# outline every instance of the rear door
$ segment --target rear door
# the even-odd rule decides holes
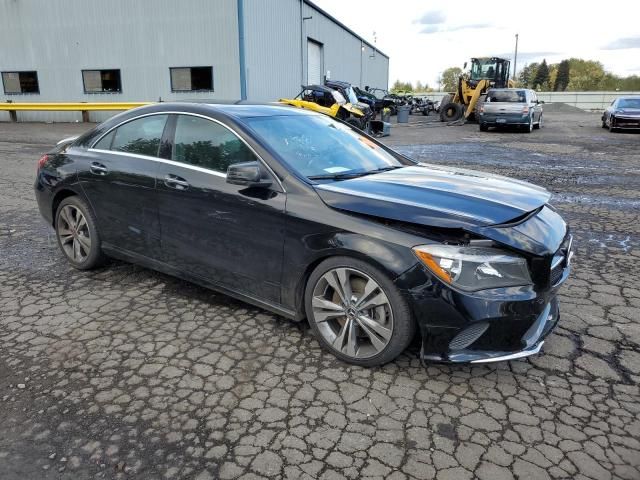
[[[168,118],[168,114],[153,114],[128,121],[110,132],[89,149],[84,159],[84,164],[79,173],[80,183],[96,214],[100,234],[103,241],[110,246],[156,259],[160,255],[159,226],[155,186],[162,135]]]
[[[284,237],[284,221],[285,195],[274,177],[271,188],[250,188],[226,183],[226,171],[229,164],[259,160],[254,152],[231,130],[221,123],[196,115],[181,114],[171,116],[170,127],[174,133],[170,156],[157,173],[158,203],[161,231],[161,241],[165,262],[182,271],[235,291],[274,303],[280,303],[280,287]]]

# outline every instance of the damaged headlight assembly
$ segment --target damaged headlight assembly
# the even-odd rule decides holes
[[[468,246],[444,245],[423,245],[412,248],[414,252],[421,262],[436,276],[445,283],[462,290],[469,291],[476,291],[495,288],[532,285],[533,283],[531,279],[526,259],[520,256],[497,248]]]

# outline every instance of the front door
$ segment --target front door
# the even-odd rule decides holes
[[[168,115],[159,114],[142,117],[128,122],[111,131],[83,156],[78,176],[83,190],[95,212],[102,241],[111,246],[156,259],[160,254],[159,226],[155,186],[160,144]]]
[[[285,195],[275,180],[270,188],[249,188],[226,183],[226,171],[229,164],[258,160],[255,154],[237,135],[224,125],[204,117],[184,114],[171,116],[171,129],[175,131],[169,161],[162,163],[157,175],[158,199],[162,246],[165,262],[178,269],[224,287],[273,303],[280,303],[280,281],[283,251]]]

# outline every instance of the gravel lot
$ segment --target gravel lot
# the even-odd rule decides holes
[[[554,202],[571,225],[577,244],[574,273],[561,292],[561,321],[537,358],[489,366],[420,366],[413,351],[381,369],[349,367],[323,352],[306,328],[224,296],[139,267],[115,262],[95,272],[78,272],[69,267],[56,247],[52,231],[38,215],[32,189],[37,158],[57,140],[89,128],[86,124],[0,124],[0,479],[108,478],[349,478],[528,479],[565,478],[578,479],[640,479],[640,133],[611,134],[599,127],[599,115],[548,107],[544,128],[531,134],[479,132],[477,126],[444,127],[429,117],[413,117],[410,126],[395,127],[386,142],[418,159],[496,172],[542,184],[554,193]]]

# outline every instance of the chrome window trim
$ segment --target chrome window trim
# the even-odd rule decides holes
[[[226,173],[219,172],[215,170],[197,166],[162,158],[114,150],[97,149],[93,147],[114,130],[125,124],[138,119],[156,115],[188,115],[202,118],[213,122],[225,128],[240,140],[256,157],[261,163],[276,180],[284,193],[287,191],[278,177],[268,164],[264,160],[255,150],[252,146],[247,143],[240,135],[227,125],[220,121],[211,117],[201,114],[189,112],[173,111],[163,111],[161,112],[153,112],[140,115],[123,121],[112,127],[101,135],[97,140],[95,140],[87,150],[91,152],[117,154],[165,163],[170,165],[182,167],[224,178],[227,177]]]
[[[88,151],[92,152],[125,155],[131,157],[154,161],[171,165],[185,168],[221,177],[226,179],[227,174],[197,166],[166,159],[144,155],[119,151],[89,148]]]

